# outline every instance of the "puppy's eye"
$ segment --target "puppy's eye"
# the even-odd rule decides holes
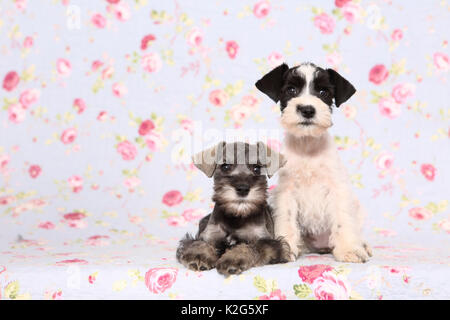
[[[319,93],[320,96],[323,97],[327,97],[329,96],[329,92],[325,90],[320,90]]]
[[[231,165],[229,164],[222,164],[221,167],[220,167],[223,172],[227,172],[231,170]]]
[[[261,173],[261,166],[258,165],[254,165],[252,169],[253,173],[256,175],[260,175]]]
[[[294,96],[298,94],[298,92],[297,88],[291,86],[286,88],[286,93],[291,96]]]

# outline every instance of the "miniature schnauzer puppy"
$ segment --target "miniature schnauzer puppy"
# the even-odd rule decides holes
[[[286,131],[283,153],[288,163],[279,171],[279,182],[270,198],[274,208],[275,236],[282,237],[288,242],[291,250],[290,262],[296,260],[301,254],[311,252],[327,253],[332,252],[336,260],[346,262],[365,262],[372,254],[370,247],[361,237],[361,233],[364,211],[358,200],[352,192],[347,173],[340,159],[332,138],[327,130],[332,126],[331,116],[333,109],[348,100],[356,91],[352,84],[334,70],[321,68],[311,63],[304,63],[290,69],[287,64],[280,65],[267,74],[254,85],[276,102],[280,101],[281,113],[281,124]]]
[[[263,143],[259,142],[255,145],[240,142],[230,143],[221,142],[217,146],[199,153],[193,157],[194,164],[209,177],[214,177],[214,189],[213,200],[215,205],[212,213],[206,216],[200,221],[197,235],[194,239],[188,234],[180,242],[176,255],[178,261],[191,270],[208,270],[216,267],[219,273],[225,275],[238,274],[254,266],[287,262],[290,255],[288,245],[283,241],[274,238],[274,229],[271,209],[267,203],[267,182],[266,175],[270,178],[284,163],[284,157],[268,147]]]

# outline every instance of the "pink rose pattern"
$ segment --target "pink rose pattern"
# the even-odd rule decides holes
[[[312,284],[313,292],[316,299],[321,300],[347,300],[350,298],[351,292],[350,286],[346,279],[332,272],[325,272],[319,277],[314,280]]]
[[[370,69],[369,76],[369,81],[377,85],[381,84],[382,83],[388,78],[389,74],[389,72],[385,65],[381,64],[377,64],[372,68]]]
[[[334,18],[326,13],[322,13],[314,17],[314,25],[319,29],[322,34],[332,34],[334,30],[335,26],[335,23]]]
[[[22,282],[17,297],[27,297],[28,280],[20,271],[25,264],[56,276],[48,284],[40,283],[31,298],[76,298],[77,290],[68,292],[66,267],[81,267],[81,291],[90,290],[96,297],[205,298],[205,288],[226,298],[291,299],[370,299],[395,298],[395,289],[407,298],[450,298],[449,292],[441,284],[443,265],[449,263],[448,240],[450,229],[448,194],[450,126],[448,116],[450,53],[444,30],[448,30],[449,15],[441,3],[426,3],[427,11],[400,4],[398,0],[373,2],[342,0],[298,4],[294,1],[209,2],[200,7],[193,1],[158,2],[142,1],[131,4],[124,0],[91,1],[83,6],[80,17],[67,15],[74,7],[69,0],[39,2],[18,0],[2,3],[1,67],[0,146],[0,214],[1,236],[0,294],[3,299],[6,286],[12,281]],[[266,141],[277,150],[283,147],[278,108],[253,87],[255,80],[284,61],[292,64],[308,60],[339,71],[355,85],[358,93],[334,112],[333,134],[352,183],[368,213],[365,231],[376,256],[366,265],[340,264],[329,255],[308,255],[291,264],[254,269],[239,280],[225,281],[214,272],[190,273],[175,261],[174,251],[180,238],[187,232],[195,233],[198,221],[211,211],[211,183],[193,165],[175,161],[178,154],[189,157],[191,150],[178,147],[172,133],[181,132],[194,137],[199,122],[204,129],[256,129],[277,130],[281,134]],[[53,28],[43,28],[36,21],[48,21]],[[295,34],[286,31],[286,20]],[[276,185],[276,178],[271,178],[270,189]],[[425,262],[430,272],[422,273]]]
[[[123,160],[129,161],[134,160],[137,154],[137,149],[131,142],[127,141],[123,141],[117,145],[117,152],[121,155]]]
[[[259,1],[257,2],[256,2],[253,8],[253,14],[254,14],[256,18],[263,18],[267,16],[270,12],[271,7],[269,1]]]
[[[13,91],[17,86],[20,81],[20,78],[16,71],[10,71],[4,76],[3,85],[3,89],[7,91]]]
[[[313,266],[309,266],[301,267],[299,268],[298,273],[300,277],[303,281],[307,283],[312,284],[314,280],[323,274],[324,272],[332,270],[331,266],[325,265],[311,265]]]
[[[183,200],[183,197],[181,193],[177,190],[173,190],[164,194],[162,201],[164,204],[170,207],[180,204]]]
[[[152,268],[146,272],[145,277],[145,284],[150,291],[155,294],[162,293],[171,287],[175,283],[177,276],[178,270],[174,268]]]

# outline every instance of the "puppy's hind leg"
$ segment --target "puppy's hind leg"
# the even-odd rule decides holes
[[[188,233],[180,242],[179,246],[177,250],[176,255],[177,260],[187,268],[196,271],[203,271],[211,269],[215,267],[216,262],[218,259],[218,254],[216,249],[212,246],[206,242],[201,240],[197,240],[193,238]]]

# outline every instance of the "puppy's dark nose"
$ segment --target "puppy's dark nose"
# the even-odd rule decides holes
[[[250,188],[250,186],[246,184],[238,184],[240,185],[236,185],[235,189],[236,189],[238,195],[240,196],[244,196],[248,195]]]
[[[304,106],[302,105],[298,105],[297,108],[297,112],[301,113],[302,116],[307,119],[313,118],[316,112],[315,108],[313,106],[309,105]]]

